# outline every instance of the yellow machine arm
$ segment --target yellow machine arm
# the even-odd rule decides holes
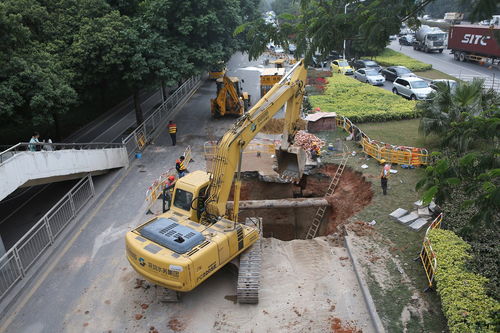
[[[232,100],[230,104],[233,105],[239,105],[240,113],[243,114],[242,110],[243,106],[239,100],[238,93],[235,88],[233,83],[227,75],[223,75],[223,84],[220,92],[215,100],[216,104],[217,104],[220,115],[224,116],[226,113],[228,93]]]
[[[287,151],[298,129],[297,123],[300,118],[300,108],[304,94],[307,72],[301,59],[270,91],[243,116],[239,118],[235,124],[222,138],[218,144],[211,173],[211,180],[208,192],[208,198],[205,203],[206,207],[206,214],[218,217],[226,215],[226,205],[230,192],[236,170],[241,168],[242,151],[271,118],[286,104],[286,111],[281,150]],[[235,188],[235,202],[239,196],[239,188]]]

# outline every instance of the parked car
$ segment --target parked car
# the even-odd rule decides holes
[[[445,79],[435,79],[437,80],[432,80],[430,84],[430,87],[436,91],[440,90],[442,86],[442,85],[449,86],[451,92],[454,92],[456,89],[458,85],[458,84],[455,80]]]
[[[353,75],[353,71],[354,72],[352,68],[347,61],[348,60],[342,59],[336,59],[338,60],[333,60],[330,65],[331,69],[332,72],[345,74],[346,75]]]
[[[415,100],[423,100],[428,99],[429,95],[434,91],[425,80],[421,79],[417,77],[404,77],[402,78],[398,77],[394,82],[392,91],[394,94],[401,95],[410,99]]]
[[[382,67],[376,62],[372,60],[364,59],[357,59],[359,60],[354,60],[351,65],[355,70],[363,68],[367,68],[374,69],[378,71],[382,71]]]
[[[359,69],[354,72],[354,78],[362,82],[364,82],[369,83],[373,85],[383,85],[385,81],[385,78],[375,69],[365,68],[361,68],[363,69]]]
[[[399,44],[401,45],[410,46],[412,45],[414,40],[414,36],[410,35],[404,35],[399,38]]]
[[[384,76],[387,81],[393,81],[398,77],[416,77],[416,75],[409,70],[409,69],[403,66],[391,66],[386,68],[385,68],[381,71],[381,75]]]

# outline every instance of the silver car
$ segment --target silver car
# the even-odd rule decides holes
[[[385,81],[385,79],[376,69],[363,68],[356,70],[354,73],[354,78],[362,82],[369,83],[373,85],[383,85]]]
[[[398,95],[401,95],[410,99],[415,100],[424,100],[428,99],[429,95],[434,91],[425,80],[417,77],[398,77],[394,82],[392,92]]]

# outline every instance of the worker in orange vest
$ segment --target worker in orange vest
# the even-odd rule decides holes
[[[172,142],[173,146],[177,145],[176,144],[176,138],[177,128],[175,123],[171,120],[170,119],[168,126],[167,124],[168,131],[170,135]]]
[[[170,175],[164,183],[163,190],[163,213],[164,213],[168,210],[167,208],[167,204],[168,202],[168,207],[170,207],[172,196],[172,195],[176,180],[175,176],[171,175]]]
[[[180,156],[180,158],[176,160],[176,164],[175,167],[178,173],[179,177],[180,178],[184,176],[187,171],[187,169],[185,165],[185,158],[184,156]]]

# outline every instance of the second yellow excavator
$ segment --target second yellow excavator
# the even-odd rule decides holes
[[[172,197],[170,210],[126,233],[126,244],[127,258],[133,268],[141,275],[155,284],[177,292],[187,292],[192,290],[241,253],[237,291],[238,303],[256,303],[258,299],[261,248],[258,246],[261,228],[260,219],[253,218],[245,224],[239,222],[238,217],[239,198],[241,183],[240,173],[243,153],[246,147],[270,119],[286,104],[286,110],[281,145],[277,151],[278,173],[291,178],[300,178],[303,173],[307,154],[300,148],[293,145],[293,139],[299,128],[300,110],[305,91],[306,71],[302,59],[258,102],[233,125],[218,142],[211,172],[195,171],[177,180]],[[234,183],[234,208],[231,217],[227,212],[226,205]]]
[[[240,80],[236,77],[231,77],[224,75],[223,77],[216,80],[217,88],[217,96],[215,99],[211,99],[211,113],[213,117],[219,117],[227,115],[231,115],[242,116],[247,111],[250,106],[250,96],[247,92],[243,92],[240,84]]]

